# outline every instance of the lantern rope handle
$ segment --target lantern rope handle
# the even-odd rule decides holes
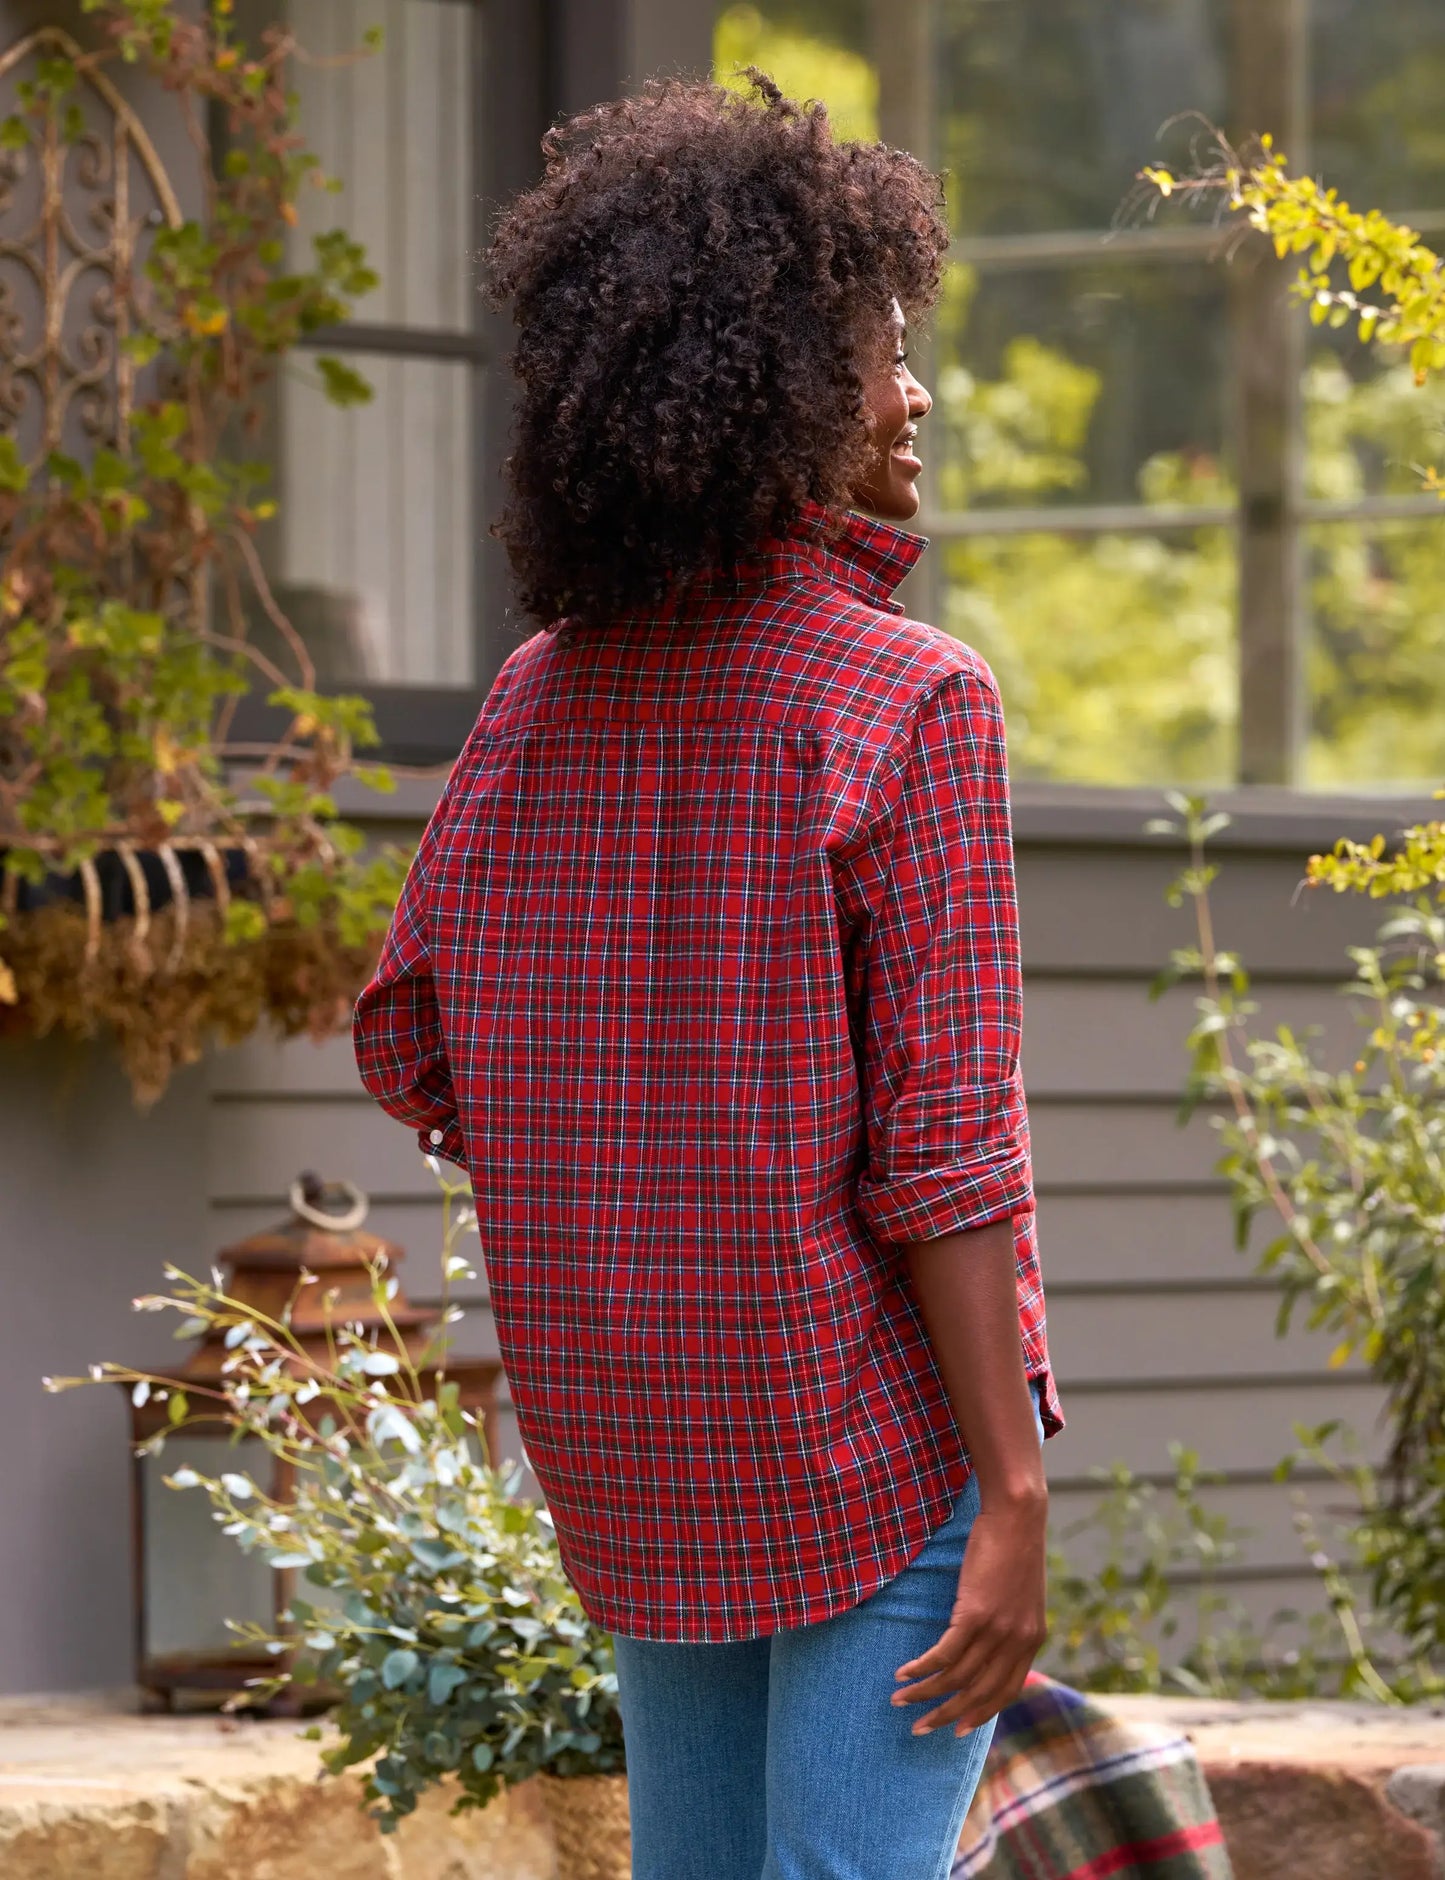
[[[290,1206],[294,1215],[312,1225],[327,1231],[341,1233],[353,1231],[361,1227],[369,1212],[369,1197],[354,1184],[344,1181],[327,1185],[349,1196],[351,1205],[344,1213],[336,1214],[325,1212],[307,1200],[308,1177],[301,1177],[291,1183],[289,1195]]]

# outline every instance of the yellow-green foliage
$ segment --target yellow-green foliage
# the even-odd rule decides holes
[[[1374,209],[1358,213],[1331,188],[1290,171],[1288,159],[1265,134],[1253,161],[1238,160],[1228,153],[1222,165],[1197,177],[1183,178],[1164,168],[1147,168],[1142,174],[1165,198],[1177,194],[1223,194],[1229,206],[1271,239],[1279,256],[1304,255],[1298,287],[1315,323],[1341,327],[1355,320],[1362,341],[1407,348],[1417,384],[1445,366],[1445,265],[1412,229]]]
[[[771,24],[754,5],[730,5],[719,14],[714,28],[713,61],[719,83],[740,86],[738,70],[754,64],[769,74],[788,96],[801,100],[819,99],[826,103],[835,135],[844,140],[872,140],[878,136],[878,77],[869,62],[855,52],[793,28]]]

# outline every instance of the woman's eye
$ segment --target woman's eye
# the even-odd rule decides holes
[[[896,358],[896,366],[900,367],[906,363],[910,355],[907,351],[901,351]]]

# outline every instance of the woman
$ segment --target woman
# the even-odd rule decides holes
[[[503,535],[532,635],[506,661],[426,832],[355,1032],[362,1077],[379,1102],[471,1175],[503,1359],[523,1441],[585,1611],[614,1634],[639,1880],[929,1880],[946,1872],[997,1711],[1015,1695],[1043,1638],[1045,1494],[1038,1435],[1062,1427],[1047,1361],[1018,1046],[1021,999],[1003,731],[995,684],[981,659],[944,634],[906,618],[891,593],[926,544],[898,527],[918,510],[916,437],[931,401],[907,365],[903,328],[935,299],[946,241],[936,180],[903,152],[834,142],[822,107],[796,107],[756,72],[747,98],[705,84],[658,84],[548,134],[545,177],[502,218],[489,256],[495,293],[514,310],[519,393]]]

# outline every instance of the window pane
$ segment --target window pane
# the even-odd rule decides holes
[[[1445,208],[1445,9],[1438,0],[1312,0],[1312,98],[1314,122],[1310,162],[1359,209],[1373,206],[1400,211]]]
[[[1445,771],[1445,715],[1440,706],[1445,684],[1445,646],[1440,625],[1445,616],[1445,511],[1439,521],[1316,525],[1309,531],[1313,632],[1309,666],[1311,721],[1307,781],[1315,787],[1437,784]]]
[[[978,506],[1051,503],[1218,502],[1232,499],[1224,481],[1228,330],[1225,279],[1204,266],[1100,264],[1056,270],[975,271],[953,266],[938,317],[933,364],[935,407],[923,434],[938,463],[927,501],[946,510]]]
[[[1192,110],[1222,124],[1227,114],[1227,0],[771,0],[763,6],[736,4],[718,8],[714,58],[722,76],[739,63],[758,62],[791,94],[822,97],[846,135],[888,137],[947,170],[952,226],[963,235],[991,235],[1109,227],[1143,163],[1184,156],[1197,123],[1159,136],[1165,121]]]
[[[296,238],[308,254],[312,235],[340,225],[363,243],[382,284],[357,307],[356,318],[365,322],[466,330],[475,324],[476,284],[472,251],[472,112],[469,104],[475,7],[460,0],[290,0],[288,19],[308,53],[341,61],[333,67],[302,62],[295,71],[300,121],[309,147],[344,188],[338,196],[306,191]],[[348,59],[372,25],[384,29],[382,50],[357,60]]]
[[[371,403],[342,410],[325,401],[313,363],[300,353],[290,359],[280,401],[279,512],[267,558],[283,605],[311,649],[324,678],[339,683],[467,684],[473,677],[473,539],[471,426],[474,370],[466,363],[372,357],[347,360],[375,389]]]
[[[938,139],[934,156],[951,174],[951,211],[958,233],[977,235],[1108,227],[1141,166],[1184,150],[1198,125],[1180,127],[1162,144],[1158,136],[1165,121],[1191,110],[1221,124],[1227,116],[1227,26],[1225,0],[954,0],[936,6]]]
[[[1445,471],[1445,380],[1437,379],[1417,387],[1410,368],[1398,351],[1364,347],[1346,333],[1312,335],[1312,355],[1306,376],[1308,495],[1327,501],[1353,501],[1365,496],[1419,494],[1424,467],[1433,465]]]
[[[1232,532],[1219,528],[1162,535],[1112,535],[1084,541],[1052,536],[956,541],[941,547],[945,580],[939,623],[985,656],[999,679],[1008,720],[1012,761],[1016,774],[1097,784],[1221,783],[1235,775],[1236,667],[1236,559]]]

